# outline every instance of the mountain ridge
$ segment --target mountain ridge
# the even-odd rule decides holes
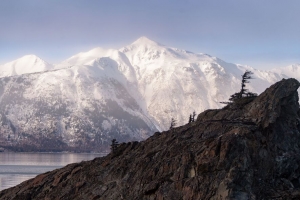
[[[82,151],[97,151],[107,148],[112,138],[122,141],[139,140],[145,139],[158,130],[169,130],[171,118],[177,119],[177,126],[185,125],[189,116],[194,110],[198,113],[206,109],[219,108],[223,107],[219,102],[225,101],[234,93],[240,90],[241,76],[246,70],[252,71],[254,80],[246,86],[251,92],[260,93],[273,83],[288,76],[274,72],[254,69],[250,67],[233,64],[205,54],[197,54],[183,50],[164,46],[145,38],[141,38],[131,44],[117,50],[109,49],[95,48],[87,52],[82,52],[71,57],[45,71],[4,77],[0,78],[0,124],[0,140],[1,144],[6,144],[9,137],[10,142],[7,149],[17,144],[36,146],[34,139],[39,140],[44,137],[49,141],[49,149],[53,141],[60,140],[64,147],[69,146],[73,148],[83,146]]]
[[[27,55],[13,61],[11,61],[0,66],[0,72],[4,65],[7,66],[11,65],[11,64],[30,56],[35,58],[47,64],[49,66],[45,70],[58,69],[71,66],[78,65],[88,65],[95,60],[104,57],[110,57],[114,53],[120,52],[125,54],[128,49],[137,48],[141,47],[142,48],[149,46],[162,49],[168,49],[176,53],[176,51],[178,52],[195,55],[196,57],[199,56],[205,58],[209,62],[215,61],[218,63],[228,63],[221,59],[207,54],[201,53],[195,53],[188,51],[176,48],[166,46],[156,42],[144,36],[142,36],[130,44],[124,47],[117,49],[105,49],[101,47],[97,47],[85,52],[81,52],[76,54],[57,64],[50,64],[42,59],[35,55]],[[275,73],[279,74],[289,74],[283,77],[290,77],[292,76],[298,79],[297,73],[300,69],[300,64],[295,64],[283,67],[280,67],[269,70],[259,70],[251,67],[238,64],[231,64],[243,69],[256,70],[263,72]],[[44,70],[42,69],[41,70],[29,72],[23,72],[25,73],[31,73],[40,72]],[[12,75],[19,75],[23,74],[22,72]],[[10,76],[9,74],[4,76]],[[26,65],[25,63],[21,65]]]

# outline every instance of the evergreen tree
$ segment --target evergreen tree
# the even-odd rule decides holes
[[[171,129],[173,129],[176,125],[176,121],[173,117],[171,120],[170,130]]]
[[[252,78],[253,72],[246,70],[246,72],[242,75],[242,79],[241,88],[238,98],[242,98],[244,96],[242,95],[247,95],[248,97],[247,92],[249,90],[245,89],[246,85],[246,83],[248,83],[250,82],[249,79],[254,79]]]
[[[111,152],[114,153],[115,153],[118,146],[119,145],[117,141],[115,140],[117,139],[113,139],[111,145]]]
[[[189,122],[187,123],[191,123],[193,119],[192,118],[192,114],[190,114],[189,118]]]
[[[219,103],[230,104],[236,102],[236,100],[240,99],[244,97],[254,97],[258,95],[256,93],[248,92],[248,89],[246,89],[246,83],[248,83],[250,82],[249,79],[254,79],[252,78],[253,72],[246,70],[246,71],[242,76],[241,88],[240,92],[232,94],[229,99],[229,102],[221,102]]]
[[[192,122],[195,122],[195,118],[196,114],[194,110],[192,118]]]

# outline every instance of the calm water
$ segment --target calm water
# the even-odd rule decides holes
[[[86,154],[64,153],[16,153],[0,152],[0,191],[7,188],[14,186],[24,181],[34,177],[38,174],[53,170],[53,169],[60,168],[66,165],[71,163],[80,162],[84,160],[91,160],[96,157],[100,157],[106,154]]]

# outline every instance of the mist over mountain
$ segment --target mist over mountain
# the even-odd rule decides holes
[[[109,49],[97,48],[77,54],[56,65],[49,64],[36,56],[30,55],[0,66],[0,109],[1,119],[0,136],[1,146],[23,150],[29,149],[36,150],[59,150],[100,151],[105,150],[113,137],[120,141],[141,140],[147,138],[156,131],[166,130],[170,127],[171,118],[176,118],[178,127],[188,122],[189,115],[194,111],[198,113],[209,108],[219,108],[223,106],[219,101],[226,101],[230,95],[240,90],[241,75],[247,70],[252,70],[254,78],[247,87],[252,92],[260,93],[275,82],[288,77],[300,78],[300,66],[296,65],[265,71],[226,62],[218,58],[205,54],[201,54],[164,46],[145,37],[141,37],[131,44],[119,49]]]

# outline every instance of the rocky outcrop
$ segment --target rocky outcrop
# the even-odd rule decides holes
[[[245,101],[237,107],[230,105],[218,110],[208,110],[200,114],[195,122],[161,133],[157,132],[153,136],[142,142],[122,143],[115,152],[101,158],[97,158],[91,161],[72,164],[60,169],[40,175],[17,186],[0,192],[0,199],[130,199],[134,200],[145,199],[213,199],[217,200],[224,199],[300,199],[300,126],[299,107],[297,89],[300,85],[296,79],[287,79],[274,84],[258,97]]]

